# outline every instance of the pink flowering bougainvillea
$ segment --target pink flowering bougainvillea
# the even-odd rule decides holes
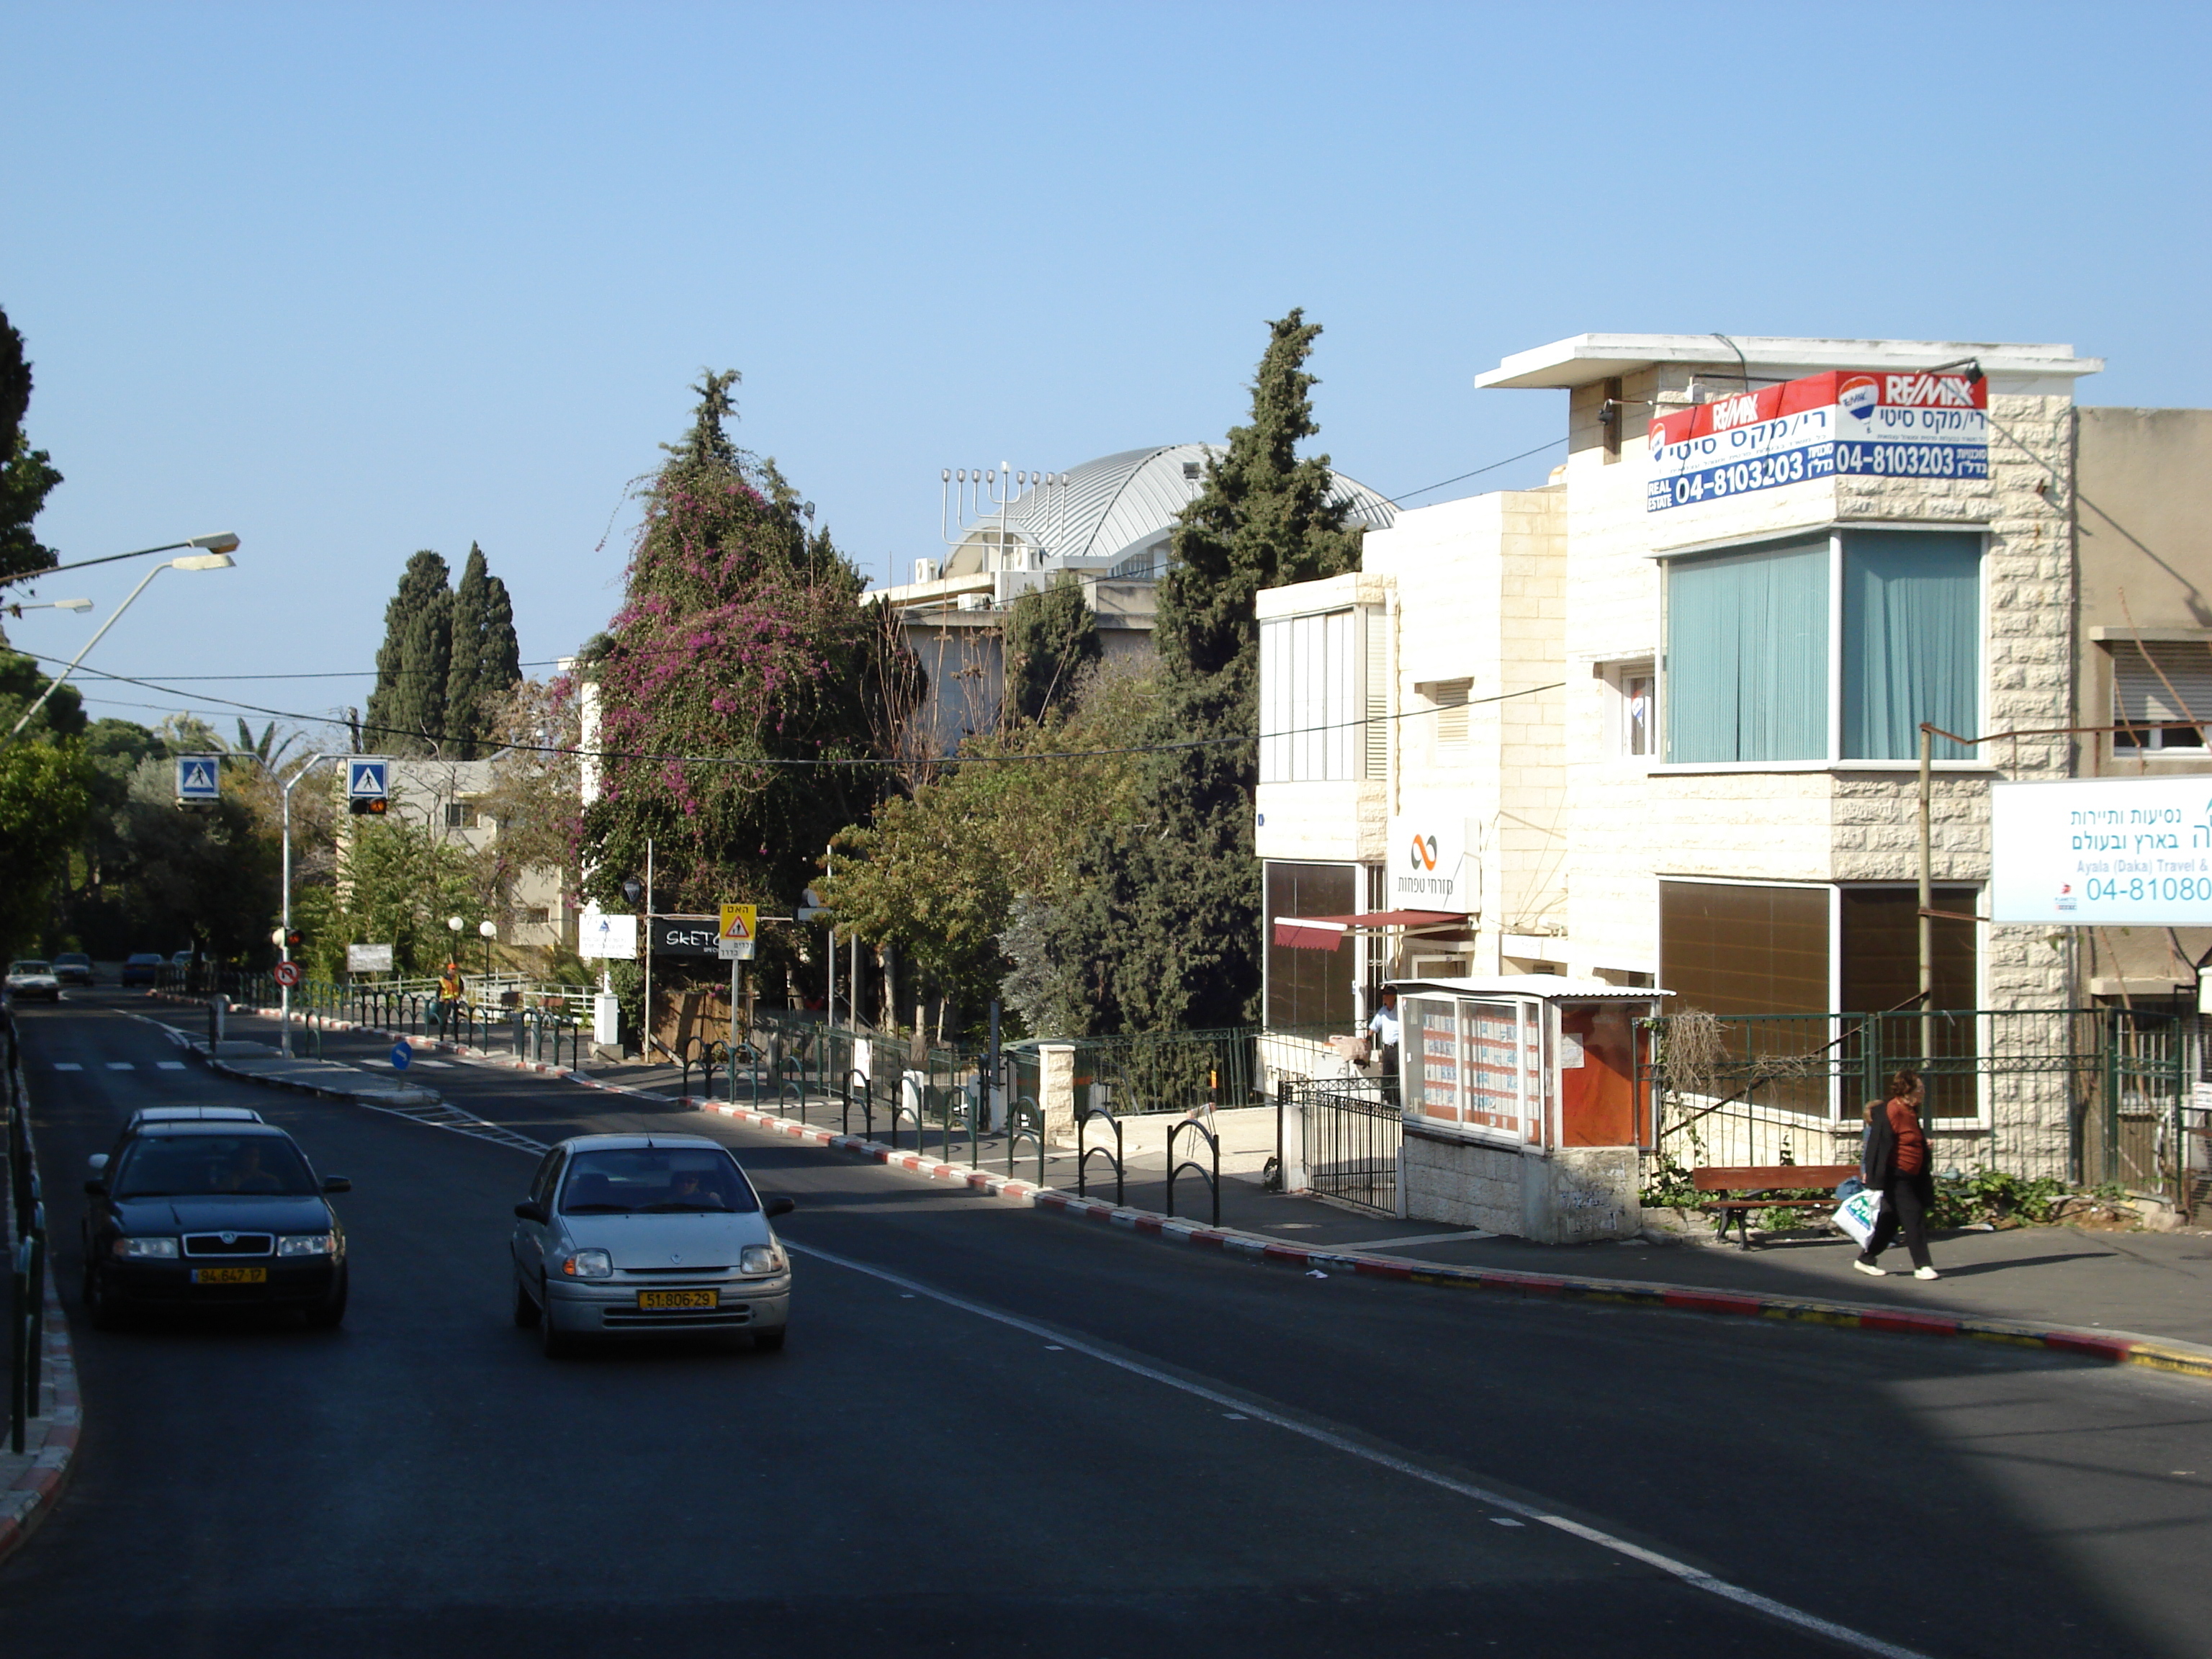
[[[884,607],[862,599],[863,580],[769,461],[736,449],[721,433],[730,376],[708,376],[695,428],[648,487],[622,608],[585,658],[599,689],[602,796],[583,815],[581,856],[589,894],[617,908],[623,880],[644,875],[646,839],[654,840],[659,908],[705,913],[721,902],[752,902],[779,909],[797,900],[833,832],[867,817],[892,778],[885,757],[915,678]]]

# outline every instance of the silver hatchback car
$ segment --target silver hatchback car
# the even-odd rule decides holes
[[[676,1134],[599,1134],[571,1138],[550,1149],[538,1169],[527,1198],[517,1205],[511,1246],[515,1323],[538,1330],[547,1355],[561,1354],[577,1338],[711,1334],[750,1335],[753,1347],[774,1350],[784,1346],[791,1291],[790,1264],[769,1222],[795,1207],[789,1197],[761,1198],[728,1149],[705,1137]]]

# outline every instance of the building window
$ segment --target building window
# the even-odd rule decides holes
[[[1828,548],[1826,538],[1759,551],[1671,562],[1667,581],[1668,758],[1680,763],[1818,760],[1826,754],[1826,661]]]
[[[1324,1027],[1339,1034],[1353,1029],[1355,951],[1342,945],[1334,951],[1281,946],[1274,943],[1274,921],[1277,917],[1352,915],[1359,910],[1362,866],[1267,861],[1264,866],[1265,1005],[1268,1027]]]
[[[1918,992],[1917,889],[1844,887],[1840,893],[1840,981],[1837,1007],[1848,1013],[1892,1012],[1916,1001]],[[1938,1011],[1966,1011],[1978,1006],[1975,923],[1956,918],[1975,915],[1979,896],[1976,887],[1932,888],[1932,909],[1949,914],[1932,919],[1932,993],[1934,1006]]]
[[[550,915],[549,907],[528,907],[521,909],[517,919],[524,925],[542,926],[550,924]]]
[[[1718,1014],[1824,1014],[1832,1009],[1829,981],[1829,889],[1824,886],[1788,887],[1664,880],[1660,883],[1660,986],[1676,993],[1673,1007]]]
[[[1962,737],[1976,735],[1979,705],[1979,635],[1981,538],[1977,534],[1853,530],[1841,535],[1843,592],[1843,757],[1849,759],[1917,759],[1922,720]],[[1938,758],[1972,758],[1965,745],[1938,738],[1933,751]]]
[[[1974,733],[1980,704],[1980,537],[1978,533],[1851,530],[1753,550],[1670,560],[1667,580],[1666,757],[1676,764],[1917,759],[1922,720],[1964,737]],[[1938,738],[1936,758],[1971,759],[1966,745]]]
[[[1599,665],[1597,672],[1607,687],[1609,742],[1610,751],[1620,757],[1648,759],[1655,756],[1657,738],[1656,709],[1657,681],[1654,662],[1649,659]]]
[[[1467,757],[1469,733],[1468,706],[1472,686],[1471,678],[1418,684],[1414,689],[1436,711],[1431,722],[1431,753],[1437,763],[1462,764]]]
[[[447,804],[445,808],[445,826],[449,829],[474,829],[479,826],[478,808],[472,803],[455,802]]]
[[[1357,780],[1364,747],[1360,729],[1361,702],[1354,610],[1263,620],[1260,625],[1261,692],[1261,782],[1291,782]]]
[[[2202,720],[2212,724],[2212,643],[2145,643],[2111,642],[2113,687],[2112,723],[2123,728],[2112,734],[2114,750],[2123,752],[2154,752],[2180,750],[2199,756],[2206,746],[2202,726],[2160,726],[2160,722]]]

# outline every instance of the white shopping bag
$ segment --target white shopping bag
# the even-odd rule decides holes
[[[1832,1218],[1836,1224],[1851,1237],[1863,1249],[1868,1243],[1878,1218],[1882,1200],[1881,1193],[1873,1189],[1863,1189],[1843,1203]]]

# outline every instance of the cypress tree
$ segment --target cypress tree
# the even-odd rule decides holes
[[[445,729],[450,740],[444,751],[450,758],[479,759],[487,743],[500,701],[520,682],[519,644],[514,629],[511,601],[503,581],[490,574],[480,547],[473,543],[453,599],[450,661],[445,698]]]
[[[1026,592],[1016,597],[1005,627],[1006,708],[1030,722],[1041,721],[1050,709],[1066,707],[1073,700],[1080,671],[1103,656],[1096,615],[1085,601],[1080,580],[1073,572],[1062,571],[1046,586]]]
[[[450,659],[445,693],[445,730],[450,741],[445,752],[452,758],[475,760],[488,715],[489,695],[481,673],[485,625],[487,568],[480,547],[473,542],[453,598]]]
[[[1093,1030],[1166,1031],[1243,1025],[1256,1022],[1261,981],[1261,872],[1252,839],[1257,779],[1258,638],[1256,594],[1262,588],[1358,568],[1360,534],[1331,501],[1328,457],[1298,458],[1297,443],[1316,434],[1304,362],[1320,329],[1295,310],[1274,323],[1253,386],[1252,422],[1231,430],[1225,453],[1208,459],[1203,492],[1186,507],[1172,539],[1176,563],[1162,583],[1156,639],[1164,665],[1162,714],[1150,741],[1171,746],[1149,756],[1138,802],[1126,822],[1105,826],[1085,850],[1082,892],[1052,921],[1048,954],[1079,969],[1091,1005]]]
[[[447,564],[437,552],[423,549],[410,558],[386,611],[385,640],[377,654],[377,683],[368,702],[365,741],[379,751],[403,755],[443,753],[447,680],[451,669],[453,608]]]
[[[62,475],[50,465],[46,452],[31,449],[21,428],[33,389],[31,366],[24,357],[21,337],[0,311],[0,575],[16,575],[45,569],[56,562],[54,553],[34,538],[30,527],[51,490],[62,481]]]

